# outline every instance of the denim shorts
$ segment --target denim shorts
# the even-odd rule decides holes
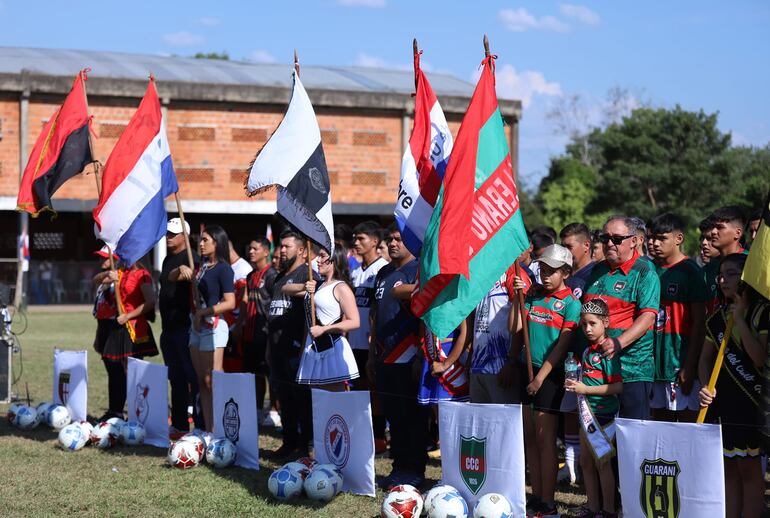
[[[226,348],[228,341],[229,331],[227,322],[221,317],[214,328],[203,328],[198,332],[191,326],[190,331],[189,344],[191,348],[196,348],[202,352],[212,352],[217,348]]]

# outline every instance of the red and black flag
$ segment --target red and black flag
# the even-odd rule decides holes
[[[51,203],[51,197],[65,181],[82,172],[86,165],[93,162],[89,138],[90,124],[84,83],[86,79],[86,70],[77,75],[70,92],[62,105],[48,121],[34,145],[22,177],[17,203],[17,210],[29,212],[34,218],[41,212],[47,210],[54,212]]]

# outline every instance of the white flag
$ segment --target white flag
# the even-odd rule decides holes
[[[521,405],[481,404],[441,401],[439,405],[439,425],[442,460],[442,482],[458,489],[471,510],[480,497],[491,492],[502,494],[511,502],[514,516],[525,516],[525,471],[522,414]]]
[[[146,434],[145,443],[155,446],[165,448],[169,446],[168,408],[168,367],[133,358],[128,358],[127,389],[128,413],[128,420],[139,422],[144,426]]]
[[[87,351],[66,351],[55,348],[54,353],[53,392],[53,402],[68,407],[73,421],[85,420],[87,416],[87,386],[88,382],[87,361]]]
[[[315,457],[317,461],[336,465],[343,472],[343,491],[375,497],[374,448],[374,442],[371,413],[370,396],[367,391],[339,392],[332,392],[320,389],[312,389],[314,443]]]
[[[235,464],[245,468],[259,470],[259,449],[255,383],[255,375],[248,373],[227,373],[220,371],[213,371],[213,399],[214,415],[213,432],[216,437],[230,439],[236,446],[237,452]]]
[[[616,430],[620,486],[624,517],[639,518],[677,516],[683,518],[725,516],[725,504],[722,441],[720,425],[671,423],[625,419],[616,419]]]

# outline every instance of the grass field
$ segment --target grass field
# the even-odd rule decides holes
[[[90,447],[77,452],[66,452],[56,447],[56,433],[45,427],[30,431],[21,431],[9,426],[5,419],[0,419],[0,464],[2,468],[2,488],[0,492],[0,515],[5,516],[45,516],[74,514],[88,516],[223,516],[242,515],[278,517],[378,517],[382,494],[372,498],[342,494],[326,505],[318,505],[305,498],[286,504],[277,504],[267,493],[267,478],[276,465],[263,459],[260,472],[238,468],[214,470],[204,464],[192,470],[182,471],[168,467],[165,462],[165,450],[151,447],[118,447],[104,452]],[[107,400],[105,371],[98,356],[91,347],[96,324],[88,311],[78,312],[34,312],[29,314],[27,330],[20,336],[23,355],[23,375],[15,390],[24,396],[27,384],[33,404],[52,397],[52,357],[54,348],[89,350],[89,414],[99,416],[106,410]],[[570,507],[584,502],[581,488],[561,487],[556,499],[563,513]],[[279,446],[280,439],[268,430],[260,434],[260,449],[273,450]],[[440,479],[440,462],[431,460],[427,475],[431,482]],[[387,475],[391,469],[389,459],[376,459],[377,476]],[[14,325],[14,330],[20,332],[22,325]],[[0,405],[3,416],[8,406]],[[19,368],[18,354],[13,367]],[[156,339],[160,331],[155,323]],[[152,361],[161,362],[160,356]]]

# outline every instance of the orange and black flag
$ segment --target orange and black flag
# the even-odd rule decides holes
[[[742,280],[751,286],[765,298],[770,300],[770,190],[769,191],[763,209],[759,227],[755,239],[752,244],[742,275]]]
[[[47,122],[33,148],[24,171],[17,200],[17,210],[29,212],[34,218],[45,210],[54,212],[51,203],[51,197],[65,181],[82,172],[86,165],[92,162],[92,152],[89,139],[90,123],[85,88],[86,70],[77,75],[72,88],[64,102]]]

